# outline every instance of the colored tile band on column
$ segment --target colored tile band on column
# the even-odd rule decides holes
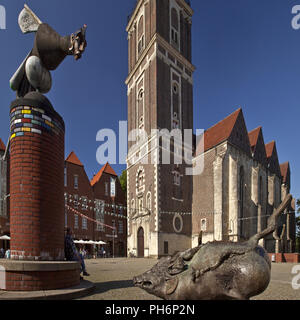
[[[64,133],[64,128],[62,124],[52,116],[47,114],[43,109],[34,107],[23,106],[19,106],[12,109],[10,114],[11,122],[10,120],[11,136],[11,140],[17,137],[22,136],[27,132],[30,132],[36,134],[41,134],[45,132],[58,135],[62,130]]]

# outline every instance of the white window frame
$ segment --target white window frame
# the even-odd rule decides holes
[[[118,232],[119,234],[123,234],[124,232],[124,225],[123,221],[118,221]]]
[[[88,198],[85,196],[83,196],[82,199],[82,210],[87,211],[88,209]]]
[[[82,230],[88,230],[88,223],[86,218],[84,217],[82,217]]]
[[[78,190],[79,186],[79,176],[78,175],[74,175],[74,189]]]
[[[145,28],[145,23],[146,25],[145,16],[145,7],[143,7],[136,21],[136,51],[137,61],[145,49],[145,33],[146,35]],[[139,39],[139,36],[138,38],[139,28],[139,24],[140,20],[143,16],[143,32]],[[140,50],[139,49],[139,45],[141,40],[142,42],[142,46]]]
[[[64,186],[67,187],[67,168],[65,165],[64,170]]]
[[[116,187],[116,178],[111,177],[110,180],[110,195],[111,197],[115,197],[117,192]],[[111,187],[114,186],[114,195],[112,192],[113,188]]]
[[[103,226],[104,222],[105,206],[105,201],[96,199],[96,206],[95,204],[96,211],[96,220],[102,224],[97,223],[96,226],[96,231],[103,232],[105,232],[105,227]]]
[[[76,213],[74,216],[74,229],[79,229],[79,217]]]
[[[105,182],[105,195],[108,196],[109,196],[109,183],[107,182]]]
[[[178,73],[177,73],[172,67],[170,71],[171,81],[171,89],[170,87],[171,93],[171,128],[174,129],[182,129],[182,94],[181,89],[182,91],[181,80],[181,75]],[[174,111],[173,94],[174,93],[173,86],[176,85],[178,89],[178,98],[179,102],[178,109],[179,109],[177,114],[176,112],[176,117],[174,117],[175,113]],[[173,74],[174,74],[179,78],[179,82],[173,80]]]
[[[175,1],[172,1],[170,4],[170,13],[169,11],[170,19],[170,44],[173,46],[180,52],[181,45],[180,28],[180,10],[178,6],[176,5]],[[177,13],[178,19],[178,32],[172,25],[172,9],[175,9]],[[176,34],[177,36],[177,43],[174,41],[173,36],[173,32],[175,36]]]
[[[79,197],[76,193],[76,195],[74,195],[74,209],[78,209],[79,207]]]
[[[145,90],[144,73],[143,73],[136,82],[136,128],[139,129],[143,129],[144,131],[145,125]],[[140,95],[141,93],[143,94],[142,96],[143,102],[142,100],[143,108],[142,115],[139,114],[139,102],[141,99]],[[140,121],[142,117],[144,121],[140,122]],[[137,137],[137,141],[139,141],[140,137]],[[142,83],[142,86],[138,89],[141,83]]]

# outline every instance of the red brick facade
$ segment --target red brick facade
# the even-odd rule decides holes
[[[100,177],[93,186],[94,197],[96,201],[100,200],[104,201],[105,205],[104,224],[117,227],[115,232],[105,225],[103,231],[95,231],[95,240],[102,240],[108,244],[106,247],[110,255],[119,256],[127,256],[127,216],[125,206],[126,208],[126,197],[121,187],[120,181],[115,173],[109,168],[107,164]],[[114,190],[112,190],[113,179],[115,182]],[[124,216],[121,219],[120,216]],[[112,251],[114,246],[114,252]]]

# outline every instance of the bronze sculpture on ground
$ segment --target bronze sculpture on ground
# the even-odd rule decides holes
[[[274,232],[277,226],[277,219],[284,211],[292,200],[292,196],[288,195],[282,203],[269,219],[267,228],[263,231],[257,234],[245,242],[238,243],[230,242],[211,242],[206,244],[202,244],[199,236],[199,246],[177,254],[172,257],[163,258],[149,271],[133,279],[134,285],[141,288],[154,295],[166,300],[223,300],[230,299],[247,300],[263,292],[269,285],[271,273],[271,263],[267,253],[262,247],[258,245],[259,240]]]
[[[40,19],[35,15],[29,7],[26,4],[19,16],[19,25],[21,30],[24,34],[27,33],[35,32],[36,34],[33,48],[11,79],[10,81],[10,85],[13,90],[17,92],[17,97],[22,99],[28,92],[37,91],[42,94],[49,92],[52,86],[52,80],[50,72],[58,67],[67,55],[73,55],[76,60],[80,59],[87,45],[86,38],[85,39],[87,25],[85,25],[79,30],[73,34],[68,36],[62,37],[46,23],[42,23]]]

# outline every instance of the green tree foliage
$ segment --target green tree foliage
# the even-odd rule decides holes
[[[121,175],[119,179],[120,179],[120,183],[123,191],[124,191],[124,192],[127,197],[127,172],[128,171],[124,170]]]

